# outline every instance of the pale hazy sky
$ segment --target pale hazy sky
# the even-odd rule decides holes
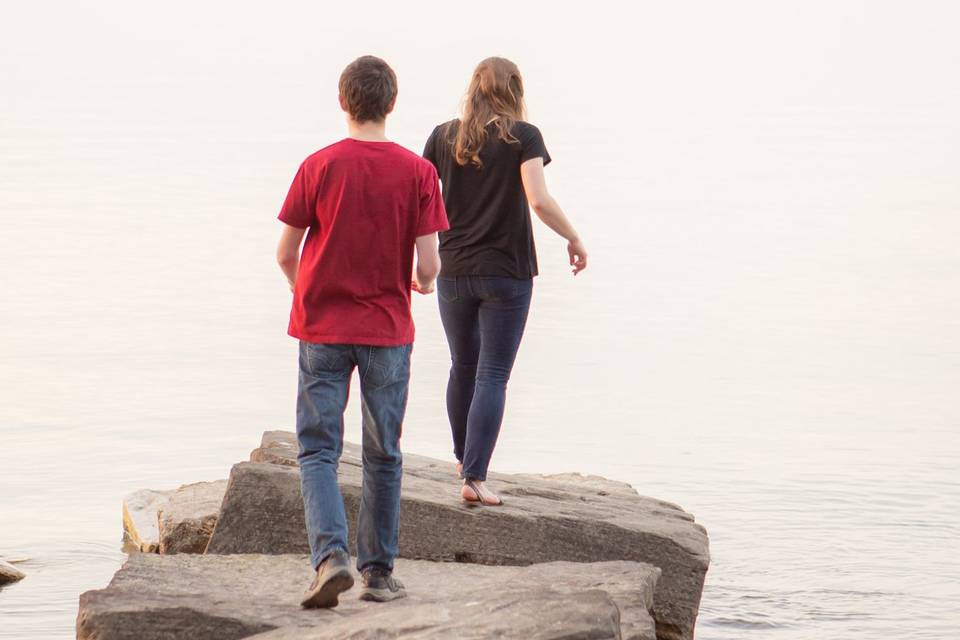
[[[57,101],[65,107],[114,109],[121,123],[137,110],[158,115],[189,107],[199,119],[217,119],[216,110],[232,100],[252,105],[280,105],[295,118],[309,110],[318,122],[340,121],[333,95],[338,72],[352,58],[368,52],[383,56],[397,68],[402,93],[392,126],[418,128],[454,112],[471,68],[481,58],[495,53],[515,59],[526,75],[531,112],[543,120],[561,122],[565,115],[589,112],[602,119],[654,118],[677,112],[761,111],[771,105],[813,103],[859,108],[874,103],[960,107],[956,36],[960,20],[960,5],[954,2],[854,1],[775,2],[742,0],[731,2],[659,3],[488,2],[472,5],[444,2],[286,2],[256,3],[176,1],[157,5],[135,2],[9,3],[0,26],[0,76],[3,82],[3,124],[28,122],[35,103]],[[194,87],[198,96],[195,104],[183,105],[182,91]]]

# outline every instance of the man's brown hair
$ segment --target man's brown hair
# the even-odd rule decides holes
[[[344,69],[339,80],[339,92],[344,106],[352,118],[359,123],[370,121],[383,121],[388,113],[392,110],[397,94],[397,81],[395,73],[385,61],[375,56],[368,55],[357,58]]]

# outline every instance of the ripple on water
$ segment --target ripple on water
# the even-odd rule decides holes
[[[929,611],[938,609],[935,599],[922,597],[899,591],[889,591],[823,588],[805,589],[780,589],[773,587],[765,591],[754,590],[748,591],[732,587],[707,587],[701,609],[697,636],[698,640],[741,640],[745,634],[776,630],[776,638],[810,638],[812,633],[824,637],[851,638],[880,637],[884,629],[907,627],[916,611]]]

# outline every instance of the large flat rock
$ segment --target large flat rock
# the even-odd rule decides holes
[[[460,501],[454,465],[427,457],[404,454],[400,555],[405,558],[466,562],[493,565],[524,565],[562,560],[580,562],[627,560],[651,563],[664,571],[655,595],[654,613],[660,640],[692,639],[709,556],[706,530],[677,505],[638,495],[630,486],[600,478],[566,474],[551,476],[491,474],[490,485],[504,497],[506,505],[497,508],[469,507]],[[273,431],[264,434],[263,443],[250,457],[267,462],[244,462],[233,468],[219,518],[206,553],[304,553],[308,551],[296,458],[296,443],[293,433]],[[338,473],[353,537],[359,504],[361,476],[360,447],[346,444]]]
[[[204,553],[215,526],[227,484],[226,479],[210,482],[201,482],[183,485],[170,495],[167,501],[160,506],[158,512],[159,536],[159,552],[163,554],[190,553]]]
[[[653,638],[653,624],[651,619],[648,632],[641,636],[623,634],[620,628],[618,607],[603,591],[588,591],[566,594],[532,588],[523,594],[497,594],[481,600],[457,601],[447,604],[426,604],[405,608],[401,617],[394,611],[372,610],[364,615],[347,618],[314,628],[286,627],[253,636],[257,640],[382,640],[386,638],[415,638],[419,640],[488,640],[492,638],[504,638],[549,640],[579,640],[637,638]]]
[[[656,633],[650,611],[659,570],[646,564],[622,561],[586,564],[561,562],[522,567],[503,567],[405,560],[397,560],[396,574],[406,585],[410,597],[385,604],[360,602],[357,587],[342,596],[340,606],[332,610],[301,610],[299,600],[312,575],[307,555],[181,555],[133,554],[106,589],[81,594],[77,628],[77,640],[230,640],[255,636],[260,640],[313,640],[395,638],[514,638],[528,640],[570,640],[578,638],[653,640]]]

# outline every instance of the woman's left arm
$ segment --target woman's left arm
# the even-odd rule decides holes
[[[544,171],[543,157],[534,157],[522,163],[520,167],[521,177],[526,196],[531,206],[538,216],[548,227],[568,241],[568,251],[570,264],[573,268],[573,275],[576,275],[587,267],[587,252],[575,229],[556,201],[549,193],[546,186]]]

